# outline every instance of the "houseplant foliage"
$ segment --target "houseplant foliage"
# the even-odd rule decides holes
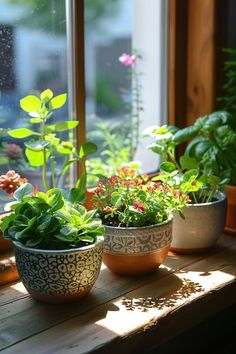
[[[91,143],[84,143],[78,152],[70,141],[63,141],[55,134],[73,128],[79,123],[72,121],[56,123],[51,126],[48,122],[54,110],[60,108],[65,102],[66,98],[65,94],[54,97],[51,90],[46,90],[38,96],[28,96],[21,100],[21,107],[31,115],[31,123],[40,125],[38,131],[24,128],[7,131],[10,136],[21,139],[31,137],[29,141],[25,142],[26,149],[25,153],[31,165],[42,166],[43,170],[42,176],[46,192],[38,191],[38,187],[28,183],[23,183],[21,177],[12,170],[5,175],[0,176],[1,188],[14,198],[10,205],[10,214],[3,219],[1,227],[5,238],[13,241],[16,258],[16,264],[22,281],[29,293],[38,300],[50,302],[62,302],[76,300],[90,291],[96,280],[101,266],[103,247],[103,236],[104,229],[99,219],[95,217],[95,211],[88,211],[80,204],[84,199],[86,183],[86,172],[85,168],[81,177],[76,183],[75,187],[68,189],[56,187],[56,177],[55,159],[58,153],[67,157],[62,168],[63,174],[72,163],[78,161],[84,166],[84,157],[96,150],[96,145]],[[51,168],[53,188],[49,186],[47,179],[47,168]]]
[[[9,215],[4,217],[1,226],[4,237],[8,240],[12,240],[14,244],[17,268],[23,283],[30,294],[35,298],[41,301],[52,302],[65,302],[78,299],[89,292],[97,279],[101,265],[103,249],[103,237],[104,229],[99,219],[95,217],[95,211],[87,211],[82,205],[77,202],[73,193],[68,195],[72,198],[67,200],[68,194],[57,188],[50,189],[46,192],[40,192],[30,183],[21,184],[22,180],[14,171],[9,171],[6,175],[0,176],[1,188],[14,197],[14,202],[11,202],[11,211]]]
[[[161,156],[163,161],[159,168],[167,176],[173,176],[169,182],[176,190],[180,190],[188,195],[191,199],[191,203],[185,210],[186,220],[182,221],[176,216],[174,219],[172,247],[177,251],[198,251],[209,248],[214,245],[224,229],[226,210],[226,197],[220,192],[224,186],[233,176],[233,171],[228,165],[223,168],[222,164],[225,163],[224,155],[228,153],[232,152],[234,135],[232,130],[228,140],[226,139],[220,144],[221,131],[227,128],[230,133],[230,126],[226,123],[229,123],[231,118],[226,112],[215,112],[210,115],[198,118],[193,125],[182,129],[172,126],[150,127],[145,131],[145,135],[152,136],[155,141],[147,148]],[[180,247],[173,247],[177,238],[180,233],[184,234],[181,229],[186,230],[189,223],[188,232],[191,238],[187,235]],[[177,158],[176,153],[176,149],[180,144],[189,142],[183,155]],[[192,218],[198,220],[195,224]],[[203,236],[201,239],[197,234]],[[200,223],[201,219],[205,221]],[[160,179],[158,175],[156,179]]]
[[[83,172],[75,185],[81,192],[81,201],[85,198],[84,193],[86,185],[86,181],[87,175],[85,169],[84,157],[96,152],[97,148],[95,144],[87,142],[82,145],[78,151],[71,140],[62,140],[59,135],[63,132],[67,132],[77,127],[78,121],[71,120],[50,124],[50,120],[57,109],[61,108],[65,105],[67,98],[66,92],[55,97],[52,90],[48,89],[37,95],[28,95],[20,100],[20,107],[28,114],[29,122],[33,127],[32,129],[26,128],[20,128],[12,130],[8,130],[8,135],[17,139],[28,139],[25,143],[25,154],[30,165],[34,167],[42,167],[42,173],[43,183],[45,190],[57,187],[56,170],[56,157],[62,157],[64,161],[61,170],[61,175],[64,176],[71,164],[78,161],[82,166]],[[50,168],[52,186],[47,179],[47,172]]]
[[[100,182],[95,190],[94,203],[106,229],[105,238],[105,248],[103,260],[108,267],[115,272],[123,274],[140,274],[149,272],[155,270],[163,261],[168,252],[172,233],[172,216],[175,211],[180,211],[188,203],[188,197],[181,192],[177,192],[171,187],[166,184],[149,180],[147,176],[138,176],[137,171],[126,167],[122,167],[117,171],[117,175],[111,177]]]

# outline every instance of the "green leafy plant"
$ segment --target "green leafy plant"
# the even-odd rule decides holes
[[[189,195],[194,203],[207,202],[211,201],[214,197],[215,193],[223,187],[229,181],[234,179],[234,174],[235,166],[233,153],[234,149],[236,136],[230,124],[232,117],[226,112],[220,111],[198,118],[193,125],[182,129],[172,126],[150,127],[143,133],[147,136],[151,136],[156,140],[151,144],[147,148],[160,155],[163,161],[160,167],[161,171],[167,174],[172,173],[172,183],[176,188],[181,190]],[[189,142],[184,154],[178,159],[176,155],[176,149],[180,144]],[[230,155],[232,158],[229,162]]]
[[[119,227],[136,227],[160,224],[172,218],[173,213],[177,211],[181,212],[181,210],[189,201],[188,197],[181,192],[176,192],[174,188],[165,183],[157,182],[148,179],[148,176],[138,176],[137,171],[126,167],[123,167],[118,170],[118,174],[100,182],[95,190],[94,202],[99,214],[102,219],[104,224]]]
[[[224,90],[224,94],[222,97],[218,98],[218,101],[222,102],[224,106],[223,105],[223,109],[232,114],[234,118],[232,123],[235,130],[236,128],[236,49],[228,48],[224,48],[223,51],[227,56],[227,58],[224,63],[225,81],[224,85],[223,86]]]
[[[55,96],[51,90],[47,89],[38,95],[28,95],[20,100],[20,106],[29,115],[29,121],[33,128],[20,128],[7,131],[11,137],[18,139],[28,139],[25,143],[25,154],[30,165],[34,167],[42,167],[42,173],[43,183],[46,190],[57,187],[56,174],[56,158],[59,156],[63,157],[64,162],[61,168],[61,175],[64,176],[68,170],[69,166],[73,163],[78,161],[82,166],[83,172],[76,183],[76,187],[78,190],[78,195],[83,201],[87,177],[84,158],[87,156],[96,152],[97,148],[95,144],[87,142],[82,145],[78,151],[73,144],[72,139],[65,141],[58,136],[63,132],[67,132],[77,127],[78,121],[69,120],[52,124],[48,123],[55,111],[63,107],[67,99],[67,94],[65,93]],[[51,178],[52,182],[52,187],[47,180],[47,170],[50,168],[52,174]]]
[[[14,193],[15,204],[12,205],[13,212],[3,220],[1,227],[3,231],[4,238],[14,241],[20,242],[27,247],[33,248],[54,250],[59,249],[68,249],[86,246],[95,243],[98,236],[104,234],[104,229],[100,220],[95,217],[96,210],[88,212],[82,205],[74,203],[65,199],[62,190],[56,188],[48,190],[46,193],[34,191],[34,187],[30,183],[25,183],[17,188]]]

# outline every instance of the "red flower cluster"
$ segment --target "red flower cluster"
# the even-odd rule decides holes
[[[175,212],[180,210],[186,205],[189,200],[182,192],[174,190],[174,188],[163,182],[150,180],[147,176],[138,176],[136,170],[127,167],[123,167],[117,171],[118,175],[101,181],[95,191],[93,200],[100,216],[105,224],[116,226],[144,226],[157,224],[169,219]]]
[[[17,188],[18,188],[23,184],[27,182],[27,179],[25,178],[21,178],[21,176],[13,170],[6,172],[6,175],[1,175],[0,178],[0,188],[8,194],[10,195],[14,195],[13,194]]]

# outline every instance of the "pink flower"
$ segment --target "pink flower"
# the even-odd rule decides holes
[[[136,60],[136,56],[135,55],[131,55],[124,53],[119,57],[120,64],[121,62],[124,65],[130,67],[128,66],[133,66]]]
[[[13,194],[17,188],[18,188],[23,184],[27,182],[27,179],[23,178],[21,178],[21,176],[13,170],[6,172],[6,175],[1,175],[0,178],[0,188],[10,195],[14,195]]]
[[[134,208],[140,212],[144,212],[145,210],[145,209],[142,202],[137,201],[139,200],[134,200],[133,204]]]

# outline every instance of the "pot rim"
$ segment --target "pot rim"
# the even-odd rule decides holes
[[[104,242],[104,236],[97,236],[97,238],[96,242],[91,245],[86,246],[82,247],[66,249],[57,250],[53,250],[39,249],[27,247],[17,241],[13,241],[14,246],[15,246],[21,249],[32,253],[55,254],[68,254],[76,252],[81,252],[89,250],[96,247],[102,243]]]
[[[173,220],[173,217],[170,218],[161,223],[152,225],[136,227],[120,227],[107,225],[103,224],[105,228],[109,229],[118,230],[136,230],[149,229],[159,227],[165,225],[172,224]]]
[[[218,199],[216,200],[211,202],[203,203],[191,203],[187,204],[187,207],[198,207],[202,206],[200,207],[208,206],[216,204],[223,202],[227,199],[227,197],[225,193],[218,191],[220,192],[218,192],[213,196]]]

